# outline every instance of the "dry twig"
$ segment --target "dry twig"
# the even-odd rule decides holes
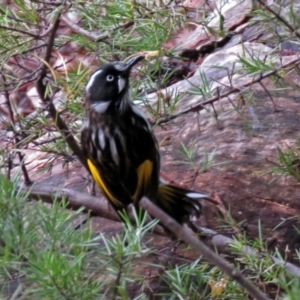
[[[167,228],[172,232],[181,240],[192,246],[208,261],[216,266],[230,277],[241,285],[245,289],[249,292],[249,294],[258,300],[270,300],[267,296],[259,290],[243,275],[224,259],[215,253],[211,250],[202,242],[189,230],[185,227],[182,226],[164,212],[159,208],[151,201],[144,197],[140,202],[140,206],[144,209],[149,212],[149,214],[155,217]]]
[[[54,121],[56,126],[61,133],[64,137],[67,143],[74,153],[78,158],[85,168],[88,170],[86,161],[83,156],[81,148],[77,142],[73,135],[70,131],[67,125],[58,113],[52,100],[46,93],[46,86],[43,82],[47,74],[47,66],[45,63],[41,69],[39,78],[36,83],[36,87],[40,98],[48,107],[49,112],[52,117]],[[47,46],[45,54],[43,60],[47,63],[49,63],[54,43],[55,35],[60,23],[60,15],[59,13],[52,27],[52,31],[51,31],[47,42]]]
[[[253,79],[242,85],[238,87],[231,87],[230,90],[220,94],[219,93],[214,97],[210,99],[190,107],[177,113],[160,120],[156,125],[160,125],[168,122],[179,117],[191,112],[198,112],[204,109],[207,104],[211,104],[220,100],[223,98],[227,98],[230,94],[237,93],[241,91],[245,88],[249,87],[256,83],[259,83],[264,79],[273,75],[275,75],[279,72],[281,72],[283,68],[286,68],[291,66],[300,62],[300,58],[298,56],[298,58],[282,66],[276,70],[270,71],[263,74],[262,74],[255,79]]]

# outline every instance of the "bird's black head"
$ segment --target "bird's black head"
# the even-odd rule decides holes
[[[139,55],[130,59],[126,62],[119,61],[104,65],[95,71],[91,76],[87,84],[86,89],[86,95],[88,100],[94,105],[100,104],[104,102],[119,102],[126,101],[128,97],[129,83],[129,79],[131,68],[144,58],[144,56]],[[121,105],[123,104],[119,103]]]

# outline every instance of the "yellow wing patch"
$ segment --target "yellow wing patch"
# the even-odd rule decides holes
[[[114,205],[119,206],[123,206],[121,202],[119,201],[113,196],[105,185],[98,170],[95,165],[94,165],[90,159],[88,159],[87,162],[93,178],[97,184],[100,188],[103,193]]]
[[[150,160],[146,160],[138,167],[137,172],[138,179],[137,186],[135,193],[133,196],[133,200],[134,202],[138,201],[142,191],[144,190],[145,191],[150,182],[152,174],[153,168],[153,164]]]

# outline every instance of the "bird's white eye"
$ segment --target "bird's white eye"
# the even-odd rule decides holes
[[[106,79],[109,83],[110,82],[114,80],[114,76],[112,75],[107,75]]]

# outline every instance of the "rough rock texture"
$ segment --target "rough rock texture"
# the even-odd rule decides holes
[[[163,169],[172,178],[183,182],[187,185],[186,172],[190,172],[190,178],[194,180],[192,170],[198,167],[204,156],[205,151],[215,154],[214,163],[225,164],[210,168],[207,173],[199,174],[195,180],[194,187],[203,188],[219,193],[230,210],[235,220],[245,223],[251,237],[255,237],[258,233],[258,222],[262,223],[264,236],[282,249],[288,244],[293,247],[299,245],[299,236],[293,228],[297,221],[295,217],[300,209],[299,198],[299,184],[295,179],[288,176],[283,176],[277,179],[278,175],[267,174],[274,166],[270,161],[278,162],[277,149],[295,148],[300,124],[300,108],[299,101],[292,89],[288,90],[276,90],[273,83],[269,78],[263,81],[264,86],[271,92],[272,99],[259,83],[251,84],[251,89],[242,87],[258,77],[246,76],[238,57],[249,59],[254,57],[267,61],[284,65],[298,58],[297,56],[277,57],[272,53],[272,49],[258,43],[245,43],[207,56],[193,76],[160,91],[162,93],[181,97],[178,112],[183,111],[204,101],[201,95],[191,95],[190,92],[201,85],[199,74],[203,74],[212,90],[218,87],[220,94],[229,90],[231,86],[240,88],[245,97],[243,101],[235,92],[228,97],[222,98],[214,103],[214,111],[209,104],[198,114],[190,112],[188,116],[180,117],[167,126],[168,130],[160,130],[158,135],[162,141],[166,134],[170,136],[167,145],[163,142],[161,149],[163,154]],[[174,152],[180,150],[180,143],[197,150],[197,154],[193,165],[187,165],[183,163],[179,165],[174,163]],[[291,72],[288,75],[289,81],[299,85],[299,78],[296,72]],[[216,224],[209,211],[205,215],[208,225],[213,228]],[[152,94],[148,97],[152,101],[156,101],[156,94]],[[184,160],[177,153],[175,160]],[[283,88],[289,87],[285,81]],[[227,75],[234,74],[231,79]]]

